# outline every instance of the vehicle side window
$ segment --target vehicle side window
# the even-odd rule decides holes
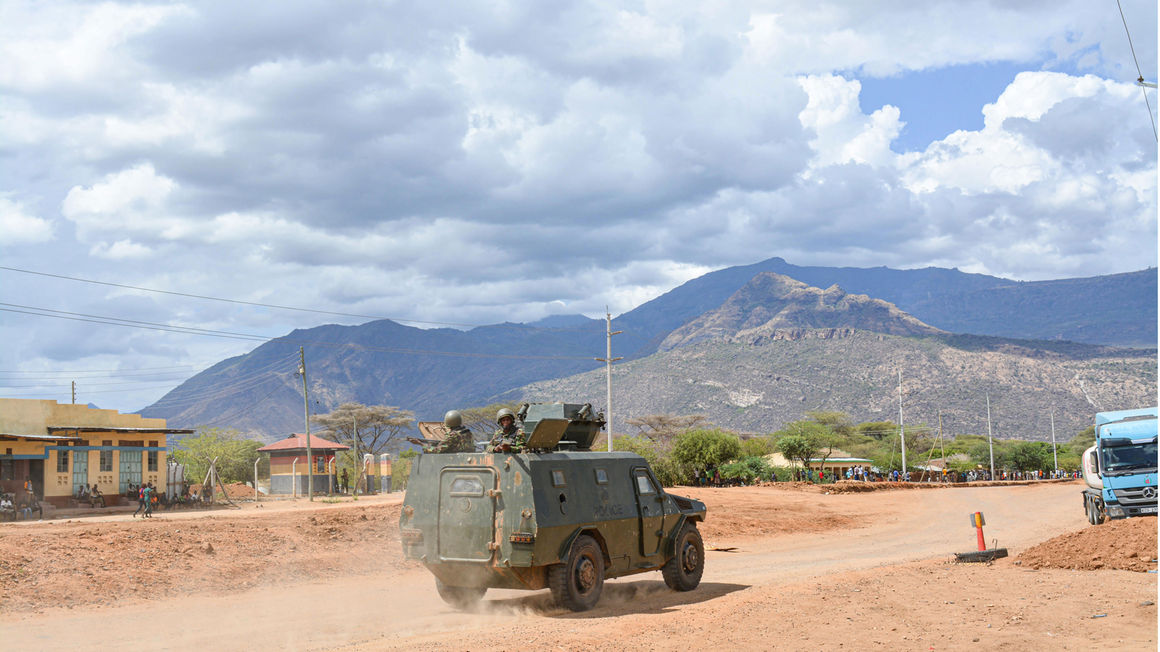
[[[602,484],[600,485],[608,484],[608,480],[607,473],[606,469],[600,468],[596,468],[594,471],[597,484]]]
[[[642,471],[636,471],[635,476],[638,492],[641,495],[647,495],[655,493],[655,490],[650,479],[645,471],[641,470]]]
[[[552,470],[551,473],[552,479],[552,483],[554,487],[562,487],[566,486],[565,474],[563,470]]]

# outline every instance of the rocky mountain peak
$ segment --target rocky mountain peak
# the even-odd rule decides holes
[[[863,295],[849,294],[835,283],[824,290],[774,272],[763,272],[757,274],[716,309],[705,313],[669,334],[658,347],[663,351],[706,341],[734,341],[753,343],[775,339],[798,339],[811,336],[807,332],[816,329],[824,331],[831,337],[859,330],[910,336],[939,334],[944,332],[928,325],[899,309],[891,303]]]

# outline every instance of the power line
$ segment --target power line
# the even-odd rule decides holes
[[[151,288],[69,276],[5,266],[0,266],[1,270],[119,288],[236,304],[300,312],[376,320],[386,320],[418,324],[471,328],[488,326],[497,327],[519,327],[524,325],[516,324],[480,324],[423,320],[331,311],[240,300]],[[539,330],[559,332],[582,332],[595,331],[595,320],[592,328],[556,328]]]
[[[337,348],[352,348],[369,351],[418,355],[432,355],[472,358],[527,360],[591,360],[585,356],[520,355],[515,354],[481,353],[461,351],[445,351],[403,348],[399,347],[375,347],[349,342],[343,343],[296,339],[285,337],[274,337],[173,325],[80,313],[27,306],[18,306],[29,310],[21,310],[10,308],[0,308],[0,311],[118,326],[177,333],[264,342],[278,342],[298,344],[305,346]],[[13,306],[17,304],[0,303],[0,306]],[[29,312],[36,309],[43,312]]]
[[[116,369],[98,370],[58,370],[54,371],[46,370],[42,371],[28,370],[0,370],[0,374],[17,373],[17,374],[34,373],[68,374],[89,373],[118,373],[122,371],[128,372],[145,371],[152,371],[172,369],[184,369],[197,368],[203,365],[181,365],[177,366],[156,367],[121,370]]]
[[[1150,121],[1154,132],[1154,137],[1160,140],[1160,135],[1157,131],[1157,127],[1154,118],[1153,118],[1144,78],[1136,55],[1127,22],[1122,7],[1120,0],[1117,0],[1117,5],[1124,26],[1132,57],[1138,73],[1137,83],[1141,88],[1146,104]]]
[[[51,311],[62,314],[46,314],[42,312],[34,312],[9,308],[0,308],[0,311],[38,316],[109,325],[114,325],[169,332],[210,336],[231,339],[239,339],[253,341],[264,341],[270,339],[265,337],[222,334],[216,334],[200,329],[192,330],[181,327],[167,327],[157,324],[149,325],[145,322],[129,323],[117,323],[121,322],[130,322],[130,320],[119,320],[115,318],[86,318],[82,316],[66,316],[80,313],[65,313],[61,311]]]

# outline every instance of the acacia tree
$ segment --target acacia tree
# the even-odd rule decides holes
[[[394,450],[402,447],[401,433],[411,427],[414,422],[413,412],[393,406],[368,406],[358,403],[351,402],[342,404],[329,413],[312,417],[312,421],[325,429],[334,440],[351,448],[340,454],[340,464],[356,469],[356,478],[361,469],[361,463],[355,453],[369,453],[379,454],[385,450]]]
[[[712,427],[706,416],[698,414],[693,415],[677,416],[662,414],[655,414],[637,418],[630,418],[625,422],[638,429],[638,434],[655,442],[667,442],[682,433],[694,430],[702,430]]]
[[[788,459],[800,462],[803,468],[807,470],[811,468],[810,463],[811,459],[820,459],[820,465],[824,465],[826,460],[833,452],[837,445],[837,436],[825,425],[815,420],[790,422],[786,427],[774,434],[778,442],[778,450]]]
[[[246,439],[244,434],[236,429],[212,427],[199,427],[195,436],[182,439],[171,454],[174,461],[186,465],[186,479],[193,483],[201,482],[208,470],[210,464],[215,458],[217,472],[222,481],[228,483],[252,480],[254,461],[263,456],[256,450],[264,445],[259,441]]]
[[[489,435],[497,429],[496,415],[499,410],[506,408],[516,412],[520,405],[515,402],[502,402],[480,407],[468,408],[458,410],[463,418],[463,425],[478,435]]]

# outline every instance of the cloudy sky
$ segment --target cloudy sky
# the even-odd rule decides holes
[[[1157,94],[1133,83],[1157,80],[1156,0],[1121,0],[1141,70],[1139,74],[1116,3],[1084,0],[673,2],[311,2],[83,3],[2,1],[0,7],[0,330],[0,395],[69,400],[69,381],[78,380],[79,400],[126,411],[139,409],[205,365],[253,349],[256,341],[152,330],[166,324],[269,338],[321,323],[361,323],[360,315],[461,324],[530,321],[552,314],[622,312],[712,269],[780,256],[795,264],[913,267],[940,266],[1026,280],[1098,275],[1157,265]],[[194,298],[183,294],[344,313],[329,315]]]

